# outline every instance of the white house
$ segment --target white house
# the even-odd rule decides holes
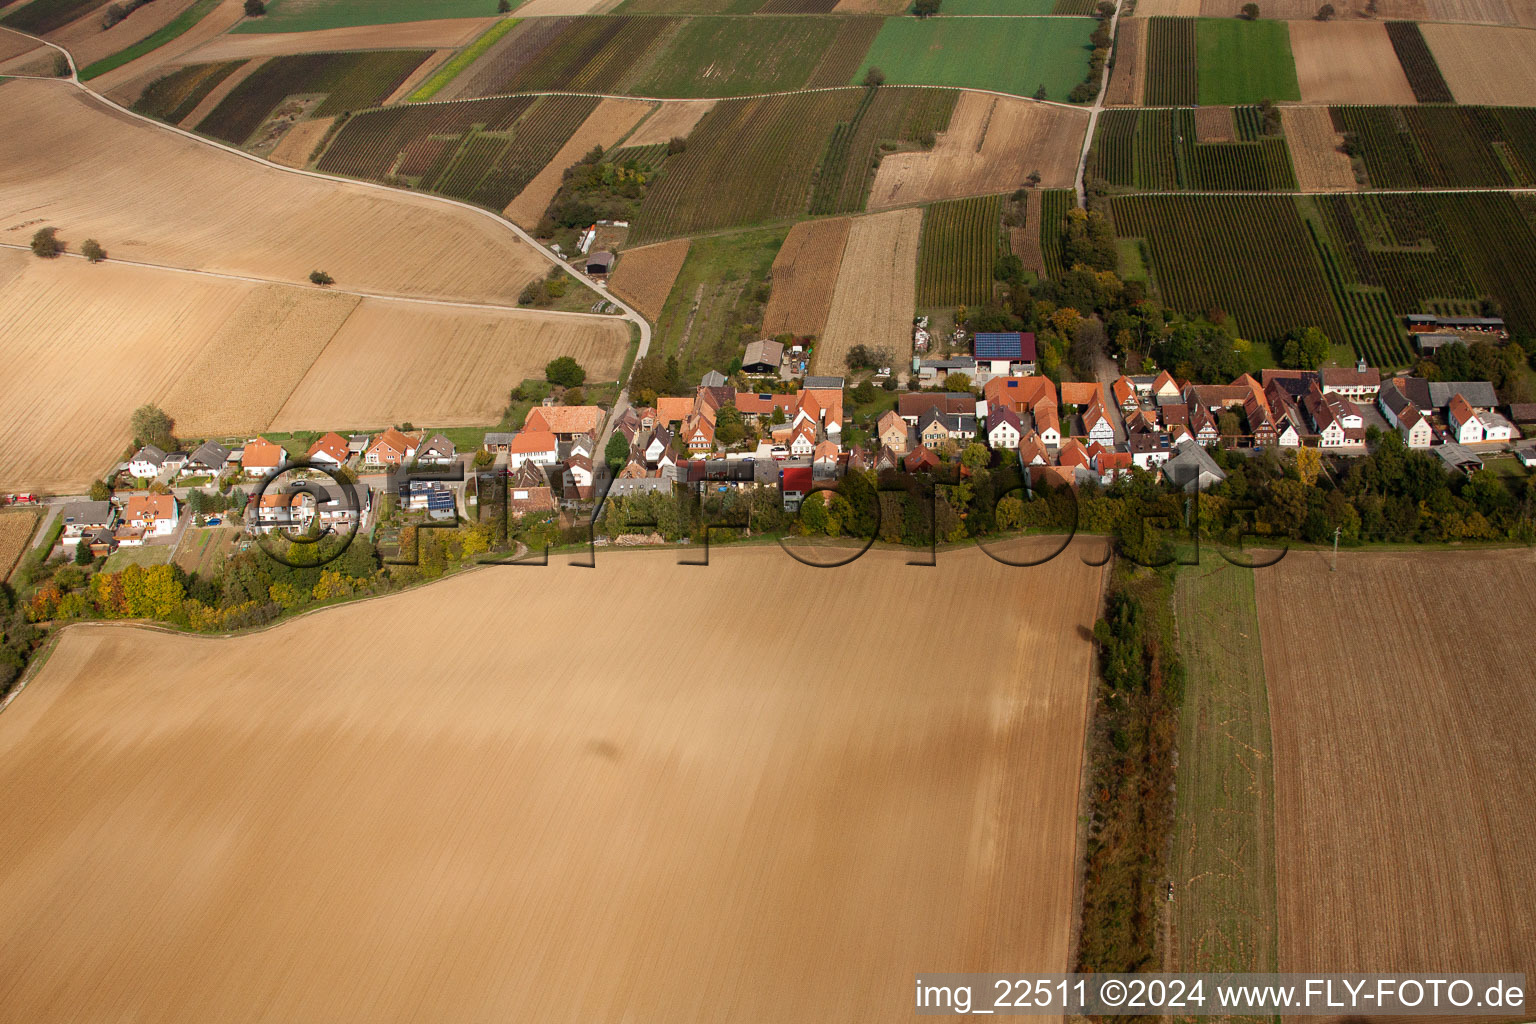
[[[1002,407],[988,415],[987,439],[989,446],[995,449],[1018,449],[1023,435],[1021,422],[1018,416],[1012,409]]]
[[[558,444],[554,434],[546,431],[524,430],[517,435],[508,447],[508,467],[515,472],[527,462],[542,466],[554,466],[558,460]]]
[[[1096,442],[1106,447],[1113,446],[1115,438],[1113,425],[1100,402],[1094,401],[1082,415],[1086,433],[1090,441]]]
[[[170,494],[156,494],[141,493],[131,495],[124,510],[124,525],[142,531],[144,536],[165,536],[173,533],[178,521],[178,511],[176,499]]]
[[[138,450],[130,459],[128,463],[129,472],[133,477],[141,479],[153,479],[158,475],[166,459],[166,452],[153,445],[147,445]]]

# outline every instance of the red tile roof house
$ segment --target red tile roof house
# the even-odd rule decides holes
[[[350,454],[347,440],[334,431],[326,434],[313,444],[305,454],[312,464],[334,468],[340,467],[348,461]]]
[[[524,430],[545,431],[554,434],[559,441],[571,441],[576,435],[583,434],[596,437],[601,428],[604,417],[603,408],[596,406],[539,406],[529,411],[524,424]],[[677,401],[686,401],[692,403],[688,398]]]
[[[508,456],[509,468],[513,470],[520,469],[524,463],[530,461],[543,466],[553,466],[558,460],[558,443],[554,434],[547,431],[531,431],[525,429],[516,436],[508,447]]]
[[[174,532],[178,519],[178,509],[176,499],[170,494],[132,494],[124,510],[123,522],[125,526],[142,530],[144,536],[165,536]]]
[[[811,492],[813,485],[813,470],[811,466],[786,467],[780,471],[780,485],[783,507],[786,512],[796,512],[807,494]]]
[[[511,514],[519,518],[526,515],[547,513],[554,510],[555,504],[547,477],[539,466],[532,462],[525,462],[520,468],[510,473],[508,479],[508,509]]]
[[[368,446],[363,457],[363,463],[368,466],[397,466],[405,464],[415,456],[417,440],[392,427],[385,431]]]
[[[287,459],[287,454],[284,448],[260,437],[247,441],[244,447],[242,458],[242,470],[246,475],[256,477],[266,477],[275,472]]]

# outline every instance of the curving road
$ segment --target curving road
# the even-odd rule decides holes
[[[284,173],[337,182],[398,194],[400,190],[382,184],[326,174],[318,171],[288,167],[136,112],[91,89],[79,79],[75,58],[66,48],[46,39],[30,35],[38,42],[62,53],[69,64],[70,76],[56,81],[67,82],[98,101],[154,128],[180,135],[195,142]],[[491,220],[527,244],[553,265],[557,266],[584,287],[592,287],[592,283],[529,233],[498,213],[460,201],[423,192],[410,192],[411,196],[462,209]],[[605,286],[597,285],[595,291],[622,310],[620,319],[637,325],[640,337],[636,361],[647,354],[652,336],[650,324],[639,312],[610,293]],[[488,303],[478,305],[459,301],[412,298],[378,293],[351,292],[359,295],[454,308],[491,308],[516,311],[522,307]],[[616,416],[629,406],[628,382],[624,381],[612,413]],[[612,321],[615,317],[607,314],[565,313],[565,315]],[[202,271],[189,271],[184,268],[163,268],[222,277],[232,276]]]

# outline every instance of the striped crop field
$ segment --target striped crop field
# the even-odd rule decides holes
[[[1001,231],[1002,196],[988,196],[932,204],[925,210],[918,259],[917,301],[918,307],[981,305],[991,298],[993,289],[993,271],[1003,247]]]
[[[721,101],[701,120],[688,137],[686,150],[668,159],[658,183],[648,191],[631,229],[630,244],[641,244],[675,236],[765,223],[804,215],[810,203],[817,166],[837,124],[850,121],[864,94],[862,90],[843,90]]]
[[[541,97],[512,97],[388,107],[355,115],[331,143],[316,165],[321,171],[418,188],[501,211],[550,160],[601,101],[593,97],[549,95]]]
[[[1090,173],[1112,185],[1156,191],[1187,189],[1206,191],[1256,191],[1295,190],[1296,181],[1286,140],[1280,136],[1264,136],[1251,125],[1258,120],[1256,108],[1238,108],[1235,119],[1240,126],[1237,141],[1199,142],[1193,109],[1109,110],[1102,112],[1090,164]]]

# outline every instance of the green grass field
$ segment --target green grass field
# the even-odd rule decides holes
[[[230,31],[250,33],[298,32],[324,29],[439,19],[491,17],[497,15],[496,0],[269,0],[266,15],[261,18],[244,20]]]
[[[1263,100],[1301,100],[1290,44],[1288,25],[1281,21],[1247,21],[1239,19],[1202,19],[1197,26],[1198,102],[1202,105],[1233,105],[1258,103]]]
[[[948,16],[1024,16],[1052,14],[1055,6],[1055,0],[946,0],[942,7],[942,14]]]
[[[840,19],[764,16],[749,18],[689,18],[667,47],[623,90],[637,95],[686,98],[701,97],[725,97],[790,90],[803,87],[837,37]]]
[[[719,14],[750,14],[762,5],[763,0],[626,0],[611,10],[612,14],[694,14],[698,15]]]
[[[851,81],[858,82],[870,66],[882,69],[888,83],[934,85],[995,90],[1030,97],[1043,84],[1049,99],[1063,101],[1087,73],[1090,50],[1088,40],[1097,22],[1089,18],[940,18],[921,20],[909,17],[887,19]]]
[[[775,257],[789,229],[778,227],[695,239],[658,320],[652,352],[676,356],[683,379],[694,381],[710,369],[728,372],[737,366],[748,341],[756,340],[768,291],[767,282]]]
[[[1180,726],[1176,821],[1170,872],[1175,888],[1172,912],[1175,963],[1170,969],[1181,971],[1270,972],[1277,970],[1277,925],[1274,835],[1274,790],[1270,727],[1252,570],[1233,567],[1215,551],[1207,549],[1198,565],[1179,568],[1174,598],[1180,652],[1188,673]]]
[[[80,70],[79,77],[83,80],[89,80],[128,63],[178,37],[198,23],[219,4],[220,0],[197,0],[194,4],[164,26],[137,43]]]

